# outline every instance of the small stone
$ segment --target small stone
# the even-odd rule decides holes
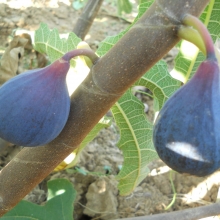
[[[7,15],[6,10],[6,5],[4,4],[0,4],[0,15],[1,17],[5,17]]]
[[[25,19],[22,17],[21,17],[18,22],[17,25],[20,26],[24,26],[25,24]]]
[[[84,214],[85,214],[91,217],[98,217],[101,215],[97,213],[106,213],[106,215],[102,215],[102,219],[105,220],[112,219],[116,219],[117,217],[117,209],[118,203],[117,198],[117,194],[115,193],[117,185],[112,179],[105,177],[101,177],[90,185],[88,189],[88,191],[86,195],[87,201],[86,207],[84,210]]]
[[[144,216],[145,214],[146,213],[142,210],[138,210],[135,214],[135,216]]]
[[[19,16],[15,16],[11,18],[11,21],[15,23],[18,23],[21,17]]]
[[[149,109],[149,108],[148,104],[144,103],[144,112],[147,113]]]

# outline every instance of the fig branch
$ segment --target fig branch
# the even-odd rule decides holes
[[[73,30],[73,31],[77,36],[83,40],[88,32],[93,22],[93,21],[98,13],[101,6],[103,2],[103,0],[97,0],[95,1],[88,1],[86,5],[83,9],[81,16],[79,17]]]
[[[58,137],[45,146],[33,148],[23,148],[9,164],[1,170],[0,177],[0,217],[11,209],[27,194],[38,184],[53,171],[56,166],[60,164],[73,150],[77,148],[85,137],[101,118],[130,86],[137,80],[168,52],[180,39],[177,35],[177,31],[178,27],[181,23],[181,18],[186,14],[191,14],[195,16],[199,16],[209,1],[207,0],[192,0],[184,1],[180,0],[172,1],[171,5],[169,0],[156,0],[140,19],[127,33],[124,37],[119,40],[117,44],[92,67],[89,75],[73,94],[71,98],[69,117],[64,128]]]

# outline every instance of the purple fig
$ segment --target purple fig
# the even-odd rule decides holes
[[[220,168],[220,94],[220,72],[215,53],[214,45],[211,37],[206,27],[197,17],[187,14],[182,19],[183,25],[191,26],[197,30],[196,35],[191,35],[186,38],[195,42],[194,36],[200,43],[201,48],[205,48],[206,60],[201,64],[191,80],[182,87],[165,103],[156,120],[153,133],[153,142],[160,158],[169,166],[173,169],[181,173],[186,173],[198,176],[205,176],[210,174]],[[177,34],[184,38],[185,34],[181,31]]]
[[[214,56],[209,56],[209,59],[201,63],[197,71],[190,81],[182,87],[165,103],[156,120],[153,133],[153,141],[157,152],[160,158],[169,166],[173,169],[181,173],[186,173],[198,176],[205,176],[212,173],[216,170],[220,168],[220,79],[219,75],[220,73],[218,64]]]
[[[70,67],[69,62],[61,58],[45,68],[32,70],[23,73],[11,79],[0,87],[0,137],[14,144],[24,146],[38,146],[46,144],[58,136],[66,123],[69,114],[70,106],[70,99],[67,88],[66,81],[66,75]]]

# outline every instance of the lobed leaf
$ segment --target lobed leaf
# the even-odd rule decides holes
[[[77,46],[81,41],[81,39],[76,36],[73,32],[69,33],[67,39],[65,38],[60,38],[60,36],[57,29],[50,30],[47,24],[43,23],[41,23],[39,29],[35,31],[34,41],[34,45],[35,49],[41,53],[46,53],[51,61],[52,62],[58,59],[64,55],[67,52],[76,48]]]
[[[120,181],[118,186],[121,194],[129,194],[148,174],[147,164],[157,157],[157,154],[154,149],[152,141],[152,135],[153,125],[148,120],[145,115],[143,106],[142,102],[141,105],[137,99],[127,92],[116,104],[117,105],[112,107],[112,111],[115,118],[116,122],[120,129],[121,134],[121,138],[119,144],[118,142],[119,147],[123,152],[124,158],[124,162],[123,167],[118,176]],[[180,82],[173,79],[169,74],[167,69],[167,65],[164,61],[160,61],[152,68],[139,80],[134,84],[144,86],[150,90],[151,90],[154,96],[155,104],[155,108],[159,110],[171,94],[179,88]],[[130,157],[127,155],[132,155],[136,157],[136,159]],[[132,162],[132,168],[129,168],[131,165],[129,166]]]
[[[118,186],[121,195],[125,195],[130,194],[139,183],[145,178],[148,173],[148,168],[147,166],[150,161],[157,158],[157,154],[153,146],[152,139],[152,124],[148,121],[144,112],[144,108],[142,103],[128,90],[111,109],[117,124],[120,129],[120,139],[118,143],[118,147],[123,151],[124,161],[123,166],[120,172],[117,177],[120,181]]]

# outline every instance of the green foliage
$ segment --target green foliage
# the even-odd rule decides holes
[[[147,119],[144,112],[144,108],[142,103],[128,90],[120,99],[111,109],[117,124],[120,129],[121,136],[120,140],[118,144],[119,148],[123,151],[124,161],[123,166],[117,178],[120,182],[118,187],[121,195],[126,195],[132,192],[137,185],[144,179],[149,172],[147,165],[153,159],[157,158],[157,155],[154,149],[151,138],[152,136],[152,125]]]
[[[67,52],[73,49],[75,49],[81,40],[73,33],[72,32],[68,34],[68,38],[67,39],[63,38],[65,37],[64,35],[61,39],[57,29],[50,30],[47,25],[48,24],[41,23],[39,29],[35,31],[35,36],[34,43],[35,49],[41,53],[46,53],[49,57],[51,62],[52,62],[58,59],[62,56]]]
[[[143,104],[129,91],[126,92],[112,108],[112,112],[116,122],[121,132],[121,138],[118,144],[119,148],[123,151],[124,161],[123,167],[118,176],[119,182],[118,188],[120,189],[120,194],[125,195],[130,194],[139,183],[147,176],[148,172],[147,166],[153,159],[157,158],[157,154],[154,149],[152,141],[152,133],[153,125],[145,116]],[[158,108],[161,108],[167,99],[175,90],[179,88],[180,84],[179,82],[171,78],[167,69],[167,65],[164,61],[160,61],[152,68],[139,80],[134,84],[144,86],[151,90],[158,103]]]
[[[121,104],[126,97],[126,93],[120,101],[116,103],[113,109],[117,106],[120,112],[122,117],[117,117],[115,116],[114,111],[112,111],[116,122],[121,132],[124,129],[123,124],[130,129],[126,130],[121,136],[121,139],[119,144],[119,147],[123,150],[125,161],[123,166],[118,177],[119,181],[119,189],[122,189],[126,183],[126,182],[130,182],[129,187],[125,187],[121,194],[129,194],[140,182],[148,174],[147,165],[150,161],[156,158],[156,152],[154,151],[151,138],[152,134],[152,125],[147,119],[143,110],[143,105],[140,105],[140,103],[132,94],[132,99],[121,106]],[[49,57],[51,61],[53,61],[59,58],[68,51],[76,48],[80,41],[80,39],[75,36],[74,33],[70,33],[67,39],[62,39],[57,30],[50,30],[46,24],[41,24],[40,28],[36,31],[35,36],[35,49],[42,53],[46,53]],[[103,55],[131,28],[133,24],[130,27],[118,35],[114,37],[110,37],[105,40],[102,44],[97,52],[99,55]],[[125,138],[127,138],[135,143],[132,147],[132,149],[135,153],[139,155],[139,159],[138,157],[132,168],[126,167],[126,164],[130,164],[130,157],[124,155],[128,155],[127,153],[127,148],[120,146],[124,142]],[[142,124],[142,130],[135,131],[135,121],[131,118],[132,114],[129,115],[125,108],[129,109],[130,105],[132,105],[139,110],[136,120],[143,119]],[[157,77],[151,78],[151,76],[148,85],[153,78],[152,84],[156,85],[149,88],[155,91],[153,91],[158,99],[161,106],[166,99],[160,93],[161,88],[157,86],[157,82],[153,80]],[[153,2],[153,0],[141,3],[139,13],[137,17],[134,22],[135,23],[150,6]],[[147,84],[148,79],[143,77],[143,81],[140,81],[140,85]],[[67,167],[74,165],[79,155],[79,153],[75,160],[69,165]],[[84,144],[82,148],[81,146],[77,151],[80,152],[85,146]],[[121,124],[120,125],[119,120],[125,120],[125,123]],[[140,133],[142,134],[141,139],[136,136]],[[167,68],[165,62],[163,67],[165,71]],[[158,68],[161,69],[162,63],[158,64]],[[147,150],[146,151],[140,150],[145,146]],[[148,151],[154,153],[146,155]],[[76,68],[75,63],[71,68]],[[124,116],[127,117],[127,121],[123,118]],[[145,123],[148,127],[146,129]],[[62,167],[66,165],[61,164]],[[164,86],[167,86],[165,82]],[[108,42],[111,41],[111,44]],[[135,170],[135,173],[132,172]]]
[[[26,201],[22,201],[10,211],[3,216],[0,220],[46,220],[50,219],[57,220],[73,220],[73,203],[75,199],[76,195],[76,191],[74,189],[72,184],[68,180],[64,179],[58,179],[54,180],[48,181],[48,196],[46,204],[42,206],[34,204],[30,202]]]

